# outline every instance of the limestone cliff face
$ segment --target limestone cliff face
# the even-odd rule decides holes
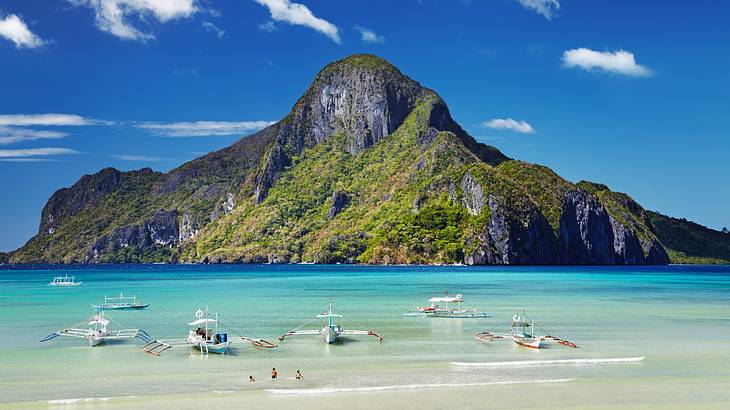
[[[612,228],[607,213],[599,201],[592,196],[580,190],[570,191],[565,195],[560,223],[561,255],[561,260],[567,263],[586,264],[614,264],[614,244]]]
[[[490,264],[505,265],[511,264],[524,265],[539,265],[558,264],[560,260],[556,238],[544,217],[538,212],[532,211],[525,214],[518,219],[511,215],[510,209],[503,203],[503,199],[490,195],[488,199],[488,205],[490,212],[490,218],[483,234],[479,236],[481,243],[477,250],[465,257],[464,263],[474,265]]]
[[[379,142],[397,129],[425,95],[435,95],[435,93],[406,76],[385,60],[369,55],[355,55],[327,65],[319,74],[305,94],[301,97],[288,116],[277,125],[277,135],[255,178],[255,203],[261,203],[280,174],[290,163],[292,156],[299,155],[306,149],[327,141],[334,135],[344,135],[347,140],[347,148],[350,153],[357,154]],[[508,158],[497,150],[478,143],[462,129],[451,117],[444,101],[438,96],[427,125],[436,131],[452,131],[485,160],[497,163]]]
[[[170,211],[160,210],[141,224],[124,226],[116,228],[110,233],[99,238],[89,251],[85,262],[126,262],[125,259],[117,259],[119,251],[125,248],[141,253],[160,247],[171,248],[177,245],[180,237],[177,211]]]
[[[103,196],[115,190],[121,182],[122,172],[112,168],[107,168],[96,174],[84,176],[71,187],[58,190],[49,200],[42,211],[39,229],[39,234],[51,235],[59,225],[88,206],[95,206]]]
[[[646,251],[635,233],[609,215],[596,196],[586,191],[575,189],[565,194],[562,206],[559,229],[556,235],[545,218],[538,211],[531,211],[526,214],[517,216],[511,214],[498,198],[490,196],[488,202],[491,215],[484,234],[480,236],[481,244],[474,252],[465,256],[465,264],[481,264],[552,265],[556,264],[579,265],[623,265],[666,264],[670,262],[659,241],[654,237]],[[471,192],[465,190],[465,195],[472,196]]]

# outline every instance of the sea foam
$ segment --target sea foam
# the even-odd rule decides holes
[[[644,361],[644,356],[639,357],[611,358],[577,359],[536,360],[516,361],[486,362],[451,362],[452,365],[463,367],[501,368],[510,367],[530,367],[550,365],[561,365],[565,364],[572,365],[584,365],[607,364],[633,363]]]
[[[563,379],[547,379],[525,380],[501,381],[474,383],[443,383],[421,384],[394,385],[380,386],[354,387],[328,387],[304,389],[266,389],[266,391],[274,394],[293,395],[323,395],[337,393],[361,393],[376,392],[398,390],[413,390],[435,388],[451,388],[472,387],[495,386],[504,385],[550,383],[561,383],[573,381],[573,377]]]

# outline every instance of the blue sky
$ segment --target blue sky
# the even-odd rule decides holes
[[[646,208],[693,220],[717,229],[730,225],[727,205],[730,201],[730,145],[728,138],[730,111],[730,25],[730,3],[712,1],[518,0],[422,1],[201,0],[0,0],[0,250],[11,250],[23,244],[36,232],[42,207],[54,190],[73,184],[80,176],[110,166],[125,170],[147,167],[165,171],[206,152],[220,148],[285,115],[324,64],[354,53],[374,53],[389,60],[408,75],[438,92],[448,103],[454,118],[478,140],[498,147],[513,158],[544,164],[571,181],[585,179],[607,183],[612,189],[629,193]]]

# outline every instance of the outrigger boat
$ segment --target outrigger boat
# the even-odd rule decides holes
[[[78,286],[82,284],[82,282],[75,282],[75,277],[66,275],[62,276],[53,277],[52,281],[48,283],[49,286],[60,287],[73,287]]]
[[[121,292],[119,297],[107,297],[105,294],[104,304],[98,305],[93,305],[91,306],[98,309],[111,310],[146,309],[150,304],[141,303],[136,296],[129,297],[125,297]]]
[[[363,336],[375,336],[380,342],[384,338],[371,330],[357,330],[345,329],[340,325],[335,323],[335,319],[340,319],[344,317],[343,315],[334,313],[332,308],[333,304],[332,299],[330,299],[327,311],[318,314],[313,319],[297,328],[289,331],[279,337],[279,341],[284,341],[287,337],[305,335],[320,335],[324,337],[325,343],[330,344],[335,343],[341,335]],[[319,319],[327,319],[326,325],[319,329],[306,329],[302,330],[302,328]]]
[[[461,293],[454,296],[449,296],[449,291],[446,290],[443,297],[434,297],[429,300],[430,305],[425,307],[418,307],[416,311],[409,311],[402,314],[405,316],[437,317],[454,318],[486,318],[491,316],[474,308],[464,308],[462,305],[464,301]],[[456,307],[450,307],[449,304],[456,304]],[[444,304],[442,308],[440,302]]]
[[[220,330],[221,323],[219,314],[217,313],[211,315],[206,308],[206,312],[199,309],[195,312],[195,320],[187,324],[195,329],[189,329],[188,336],[184,339],[156,340],[150,341],[140,349],[149,354],[158,355],[174,346],[189,346],[194,349],[199,350],[202,354],[206,355],[210,353],[215,354],[226,354],[234,341],[239,341],[248,342],[257,347],[264,348],[274,348],[278,345],[263,339],[240,335],[229,337],[228,333]]]
[[[512,339],[517,345],[535,349],[545,348],[548,341],[554,341],[561,345],[574,348],[579,348],[576,344],[570,341],[550,335],[535,335],[535,329],[536,325],[532,320],[527,317],[523,308],[522,312],[515,314],[512,319],[510,333],[493,333],[488,331],[477,333],[475,336],[476,339],[483,342],[490,342],[502,339]]]
[[[50,334],[39,342],[46,342],[60,336],[65,336],[85,339],[90,346],[96,346],[103,343],[106,340],[112,340],[138,338],[147,343],[151,340],[150,336],[144,330],[138,329],[131,329],[109,330],[108,325],[113,322],[104,316],[104,309],[98,309],[96,314],[88,323],[86,328],[76,327],[67,328]],[[74,326],[83,326],[83,322]]]

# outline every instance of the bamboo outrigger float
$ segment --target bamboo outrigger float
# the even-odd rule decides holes
[[[229,351],[231,344],[235,341],[246,342],[250,343],[254,346],[262,348],[274,348],[278,346],[271,342],[258,338],[254,338],[243,335],[229,336],[228,331],[221,330],[222,324],[218,313],[210,314],[206,308],[206,312],[199,309],[195,312],[196,319],[187,325],[195,328],[190,330],[187,337],[183,339],[151,340],[145,345],[140,348],[145,352],[154,355],[159,355],[163,352],[170,349],[175,346],[187,346],[200,351],[202,355],[213,354],[225,354]]]
[[[520,313],[515,314],[512,319],[510,333],[495,333],[487,331],[478,333],[474,336],[478,341],[485,342],[497,341],[503,339],[511,339],[518,345],[534,349],[546,348],[547,342],[552,341],[564,346],[574,348],[579,348],[576,344],[570,341],[550,335],[535,335],[535,329],[536,325],[532,320],[528,318],[523,309]]]
[[[344,317],[343,315],[334,313],[332,307],[333,303],[331,298],[328,305],[328,310],[315,316],[313,319],[297,328],[293,329],[278,337],[281,342],[290,336],[311,335],[319,335],[323,336],[325,343],[330,344],[335,343],[341,335],[364,336],[371,336],[376,337],[380,342],[384,339],[375,332],[371,330],[357,330],[345,329],[340,325],[335,323],[335,319],[340,319]],[[317,319],[327,319],[326,325],[319,329],[301,329]]]

